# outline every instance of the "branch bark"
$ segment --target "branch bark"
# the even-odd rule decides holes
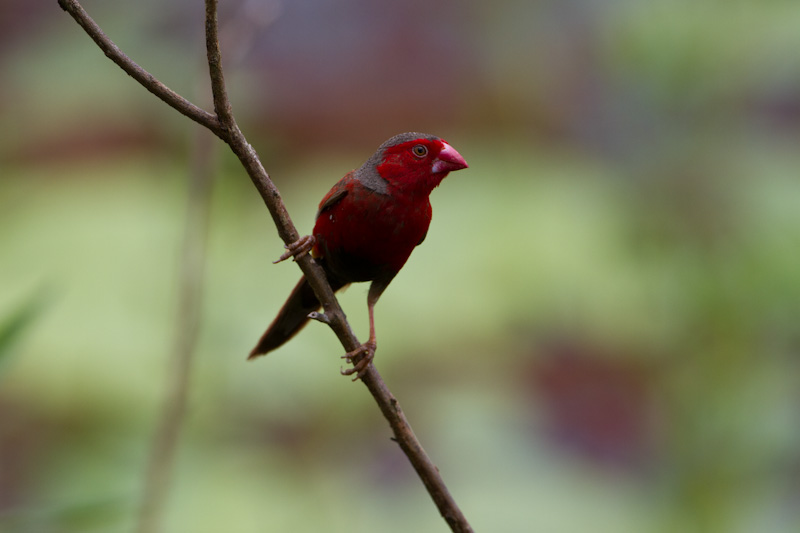
[[[171,90],[125,55],[102,31],[76,0],[58,0],[60,6],[72,16],[109,58],[156,96],[181,113],[212,131],[227,144],[239,159],[262,198],[276,226],[279,236],[288,245],[298,240],[299,236],[277,189],[264,168],[258,156],[237,125],[227,96],[218,39],[217,0],[206,0],[206,44],[215,115],[201,109]],[[391,393],[375,367],[371,363],[361,380],[370,392],[393,431],[394,438],[413,466],[443,517],[454,532],[465,533],[473,531],[466,519],[449,492],[438,470],[418,441],[397,400]],[[307,253],[297,259],[297,263],[322,304],[329,325],[348,353],[360,346],[322,270]]]
[[[133,61],[118,48],[87,13],[76,0],[58,0],[59,5],[74,18],[104,53],[110,59],[154,95],[172,107],[180,113],[207,128],[220,137],[220,123],[216,116],[200,108],[169,88]]]

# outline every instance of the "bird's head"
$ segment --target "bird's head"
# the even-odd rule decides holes
[[[397,135],[383,143],[376,152],[365,164],[362,170],[375,172],[388,183],[390,189],[415,194],[427,195],[452,171],[463,169],[469,167],[463,157],[451,146],[441,138],[427,134],[410,132]]]

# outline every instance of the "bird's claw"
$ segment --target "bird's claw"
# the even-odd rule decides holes
[[[342,358],[352,363],[355,358],[362,354],[361,359],[354,363],[352,368],[341,370],[341,374],[348,376],[356,374],[352,381],[356,381],[365,375],[369,366],[373,361],[377,343],[373,340],[363,344],[354,350],[346,353]]]
[[[295,261],[304,254],[309,252],[315,243],[315,238],[311,235],[306,235],[301,237],[296,241],[283,247],[287,249],[273,264],[279,263],[291,257]]]

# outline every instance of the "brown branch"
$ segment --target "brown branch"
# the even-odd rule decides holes
[[[149,90],[190,118],[206,126],[226,142],[239,159],[268,208],[281,238],[287,245],[300,238],[279,194],[257,155],[236,124],[226,92],[217,33],[217,0],[206,0],[206,41],[208,60],[216,117],[200,120],[206,113],[168,89],[119,51],[88,16],[75,0],[59,0],[59,4],[76,20],[109,57]],[[438,470],[422,448],[397,401],[388,389],[374,365],[369,366],[362,380],[372,395],[393,431],[395,440],[408,458],[452,531],[461,533],[472,532],[471,527],[450,494]],[[327,322],[336,334],[346,351],[351,351],[360,346],[322,270],[307,253],[296,261],[323,306]],[[175,101],[184,102],[192,106],[188,112],[175,105]],[[166,98],[165,89],[176,98]],[[145,75],[136,75],[140,71]]]
[[[238,131],[227,94],[222,67],[222,62],[218,34],[217,0],[205,2],[205,28],[207,59],[215,111],[217,116],[224,127]]]
[[[94,41],[105,54],[110,59],[154,95],[184,115],[207,128],[217,135],[220,136],[220,123],[217,116],[198,107],[175,92],[161,82],[151,74],[142,68],[121,51],[107,36],[76,0],[57,0],[62,9],[69,13]]]

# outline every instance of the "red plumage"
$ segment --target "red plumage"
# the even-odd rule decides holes
[[[439,137],[419,133],[404,133],[388,139],[360,168],[346,174],[325,196],[320,204],[313,233],[312,255],[323,268],[334,291],[352,282],[371,281],[368,299],[370,322],[370,338],[360,349],[349,353],[348,358],[364,352],[366,364],[372,358],[376,346],[373,309],[380,295],[403,266],[415,247],[424,240],[431,220],[430,192],[452,171],[467,168],[467,164],[458,152]],[[308,314],[321,306],[303,277],[275,319],[251,353],[250,358],[272,351],[287,341],[307,323]],[[358,364],[360,374],[366,365]]]

